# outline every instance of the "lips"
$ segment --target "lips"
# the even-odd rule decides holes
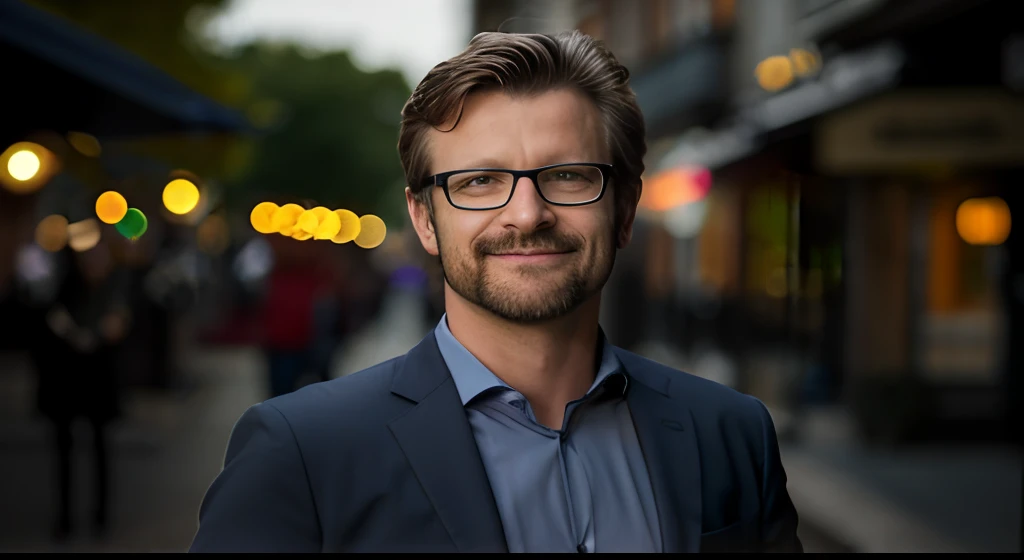
[[[501,253],[494,253],[495,256],[537,256],[546,255],[565,254],[572,251],[544,250],[527,250],[525,251],[521,251]]]

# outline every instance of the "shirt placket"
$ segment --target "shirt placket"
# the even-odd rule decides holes
[[[591,526],[593,522],[593,509],[588,490],[587,476],[577,452],[571,447],[571,437],[573,428],[579,421],[577,414],[581,413],[580,407],[586,405],[586,398],[567,404],[562,430],[555,430],[541,424],[536,419],[531,407],[525,397],[512,389],[501,395],[500,401],[514,409],[528,421],[525,425],[554,441],[556,446],[564,498],[566,502],[569,526],[577,552],[583,553],[594,552],[596,547],[594,531]],[[570,480],[577,480],[577,492],[573,491]]]

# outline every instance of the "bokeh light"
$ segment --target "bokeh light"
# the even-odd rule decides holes
[[[1011,228],[1011,213],[1007,203],[1002,198],[996,197],[968,199],[961,203],[956,212],[956,228],[962,239],[969,244],[993,246],[1002,244],[1008,238]]]
[[[68,244],[74,251],[83,252],[90,250],[98,244],[101,238],[101,231],[99,223],[94,219],[88,218],[81,221],[69,224],[67,227],[68,239]]]
[[[333,243],[341,244],[349,242],[355,239],[359,234],[361,230],[361,224],[359,216],[353,212],[345,209],[339,209],[333,212],[339,217],[340,226],[338,233],[331,239]]]
[[[319,221],[315,213],[312,209],[309,209],[300,214],[296,222],[295,229],[311,235],[315,232],[319,224]]]
[[[19,181],[27,181],[36,176],[41,166],[41,162],[39,156],[29,150],[21,150],[14,153],[10,158],[7,165],[8,171],[11,177]]]
[[[250,223],[256,231],[262,234],[270,234],[276,232],[272,219],[275,212],[279,209],[278,205],[272,202],[261,202],[254,207],[250,215]]]
[[[0,182],[10,192],[21,195],[33,193],[46,184],[55,173],[59,166],[57,158],[46,148],[33,142],[18,142],[8,147],[0,156]]]
[[[174,214],[181,215],[189,213],[196,207],[199,202],[200,196],[199,190],[194,183],[186,179],[174,179],[167,184],[163,191],[163,202],[165,207]]]
[[[37,226],[35,232],[35,240],[38,245],[45,250],[51,252],[59,252],[65,247],[68,241],[68,221],[64,216],[55,214],[46,217],[41,220]]]
[[[128,208],[126,199],[119,193],[115,191],[108,191],[101,194],[97,199],[95,209],[98,218],[104,223],[113,225],[122,220],[127,212]]]
[[[355,244],[364,249],[371,249],[377,247],[384,241],[386,234],[386,225],[382,219],[374,215],[364,215],[359,218],[360,224],[360,231],[354,240]]]
[[[801,48],[794,48],[790,50],[789,57],[794,72],[799,76],[808,76],[817,72],[820,68],[820,61],[817,55],[809,50]]]
[[[303,207],[293,203],[288,203],[279,207],[273,214],[271,218],[271,224],[274,232],[290,237],[300,215],[306,211]]]
[[[774,92],[783,89],[791,84],[794,78],[794,70],[793,63],[788,56],[772,56],[765,59],[758,64],[755,69],[755,76],[759,85],[767,91]]]
[[[377,216],[368,214],[361,217],[347,209],[330,210],[322,205],[307,209],[297,204],[289,203],[280,206],[271,202],[261,202],[254,207],[250,214],[250,223],[257,232],[265,234],[277,233],[295,240],[303,241],[311,239],[320,240],[329,240],[336,244],[342,244],[354,240],[358,246],[368,249],[377,247],[385,240],[387,228],[383,220]]]
[[[701,200],[706,197],[711,187],[712,179],[709,169],[701,167],[680,166],[667,169],[644,181],[644,187],[640,202],[640,208],[655,212],[666,212],[681,206]]]
[[[340,229],[341,225],[340,219],[336,213],[325,207],[320,206],[312,209],[318,220],[318,225],[316,229],[313,233],[313,238],[319,240],[330,239],[337,235]]]
[[[142,236],[148,228],[148,221],[145,215],[141,210],[134,208],[129,208],[123,219],[114,226],[121,235],[130,240],[135,240]]]

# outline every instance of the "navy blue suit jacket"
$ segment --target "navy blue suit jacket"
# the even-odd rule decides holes
[[[189,551],[329,552],[338,551],[507,552],[500,516],[458,392],[431,333],[407,354],[352,375],[306,387],[249,408],[236,423],[228,443],[223,469],[213,482],[200,506],[198,530]],[[627,398],[653,486],[665,552],[730,551],[803,551],[796,534],[797,514],[788,494],[773,423],[761,402],[719,384],[678,371],[615,348],[631,379]]]

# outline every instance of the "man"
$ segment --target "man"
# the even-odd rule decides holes
[[[624,68],[594,40],[576,32],[555,36],[485,33],[475,37],[465,52],[435,67],[418,86],[404,108],[399,150],[409,184],[405,195],[412,222],[425,251],[440,258],[445,278],[445,313],[437,327],[407,354],[364,371],[253,406],[240,419],[229,441],[224,467],[204,499],[192,551],[674,552],[726,550],[802,551],[772,421],[761,402],[717,384],[660,365],[608,344],[598,324],[600,295],[617,251],[628,244],[640,193],[645,127]]]

